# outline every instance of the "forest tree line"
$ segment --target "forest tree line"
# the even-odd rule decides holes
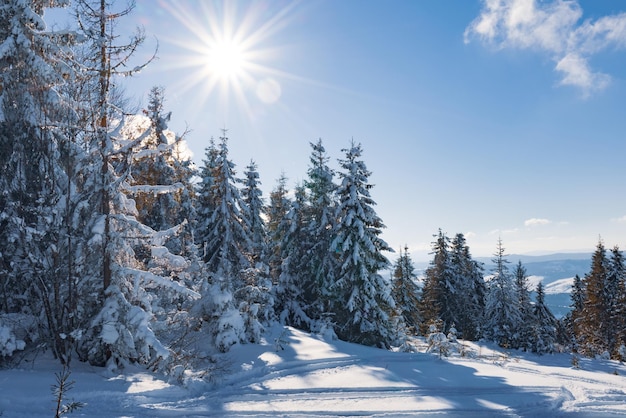
[[[43,18],[45,7],[68,7],[69,0],[7,0],[0,9],[0,359],[8,364],[30,351],[49,349],[63,365],[76,359],[115,369],[134,362],[175,374],[192,364],[215,364],[213,353],[226,352],[235,344],[259,342],[264,328],[275,321],[309,331],[334,335],[344,340],[375,346],[408,348],[408,336],[428,334],[432,326],[448,329],[454,325],[463,339],[486,339],[507,347],[547,353],[564,346],[591,356],[607,352],[614,357],[622,355],[624,322],[624,269],[620,251],[616,248],[608,259],[599,245],[589,274],[575,282],[572,315],[558,322],[546,307],[541,286],[532,302],[525,270],[521,263],[510,273],[502,244],[498,243],[495,269],[487,281],[481,264],[473,260],[462,233],[451,240],[440,230],[433,244],[433,259],[420,284],[406,247],[392,265],[385,254],[393,251],[381,237],[384,225],[376,212],[361,144],[349,142],[334,171],[321,139],[313,143],[305,180],[291,191],[283,175],[265,200],[256,163],[251,160],[240,177],[230,156],[226,129],[217,140],[209,139],[205,157],[198,170],[182,152],[184,139],[166,128],[172,114],[166,111],[164,89],[153,87],[143,112],[129,112],[123,94],[115,86],[115,79],[132,76],[142,65],[129,69],[132,56],[144,39],[140,30],[124,44],[114,30],[118,19],[128,17],[133,7],[121,11],[105,0],[74,0],[75,31],[48,31]]]

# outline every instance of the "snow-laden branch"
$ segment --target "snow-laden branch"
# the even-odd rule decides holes
[[[182,284],[178,282],[162,276],[146,271],[129,268],[122,268],[121,273],[135,278],[136,281],[151,282],[155,284],[169,288],[179,293],[187,295],[194,299],[199,299],[200,295],[199,293],[186,287]]]
[[[169,185],[130,185],[126,184],[122,186],[123,190],[132,193],[143,193],[156,195],[167,194],[171,194],[176,192],[184,188],[183,184],[179,182]]]

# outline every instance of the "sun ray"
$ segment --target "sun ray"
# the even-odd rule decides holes
[[[268,13],[267,5],[259,3],[253,4],[243,11],[237,10],[237,3],[233,2],[216,3],[210,2],[200,2],[200,8],[192,9],[181,4],[160,0],[159,4],[187,31],[187,37],[172,36],[164,41],[175,47],[175,56],[168,57],[168,66],[172,69],[181,70],[185,73],[178,83],[177,88],[182,92],[193,90],[197,100],[208,100],[217,97],[224,109],[235,103],[246,112],[250,113],[251,103],[257,94],[258,85],[270,75],[280,73],[266,63],[279,48],[268,48],[265,44],[283,28],[289,24],[290,14],[297,3],[290,3],[287,7],[272,11],[269,19],[265,20]],[[279,94],[274,94],[269,101],[267,95],[256,99],[267,104],[279,100]]]
[[[242,3],[229,1],[217,2],[206,1],[190,3],[159,0],[160,4],[181,28],[163,40],[169,47],[170,54],[162,59],[167,68],[174,70],[180,75],[173,86],[179,97],[184,97],[196,112],[206,111],[206,104],[211,102],[211,112],[216,112],[224,123],[230,123],[231,116],[235,118],[246,117],[252,121],[263,106],[271,106],[290,115],[289,107],[281,104],[285,90],[297,84],[314,86],[332,90],[343,90],[343,88],[303,77],[279,68],[279,64],[287,55],[288,44],[280,42],[282,34],[306,9],[300,1],[289,2],[283,7],[278,8],[267,2],[247,2],[245,8],[240,7]]]

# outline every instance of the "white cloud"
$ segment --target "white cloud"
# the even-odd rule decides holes
[[[626,224],[626,215],[623,216],[619,218],[613,219],[611,220],[618,223],[622,223]]]
[[[464,38],[466,43],[473,37],[501,48],[528,49],[549,54],[555,63],[555,70],[561,73],[560,85],[570,85],[580,88],[585,94],[605,88],[609,84],[610,76],[593,70],[588,62],[595,53],[611,48],[626,48],[626,13],[602,17],[594,21],[590,20],[581,21],[584,12],[576,0],[567,1],[557,0],[546,2],[534,0],[483,0],[483,7],[481,13],[465,30]]]
[[[586,96],[592,91],[604,89],[610,83],[610,77],[605,74],[592,72],[586,59],[575,53],[570,53],[561,59],[556,66],[556,70],[564,74],[560,84],[567,85],[571,85],[581,87]]]
[[[532,227],[537,226],[550,224],[552,222],[551,221],[547,219],[537,218],[533,218],[526,220],[524,223],[525,227]]]

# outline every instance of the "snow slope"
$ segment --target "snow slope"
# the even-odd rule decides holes
[[[223,380],[214,385],[198,384],[183,389],[142,370],[130,370],[123,376],[108,376],[104,370],[76,363],[72,376],[76,383],[68,397],[87,405],[68,417],[325,417],[348,416],[386,417],[604,417],[626,416],[626,367],[616,362],[580,359],[580,369],[572,368],[570,356],[565,354],[538,356],[520,352],[507,353],[472,344],[465,344],[466,357],[457,356],[441,359],[432,354],[391,352],[337,341],[329,341],[294,330],[275,327],[263,343],[236,346],[225,361],[231,370]],[[0,411],[3,417],[53,417],[54,404],[50,388],[60,367],[52,360],[40,359],[33,364],[22,364],[21,370],[0,370]],[[283,350],[277,350],[276,340],[281,335]]]

